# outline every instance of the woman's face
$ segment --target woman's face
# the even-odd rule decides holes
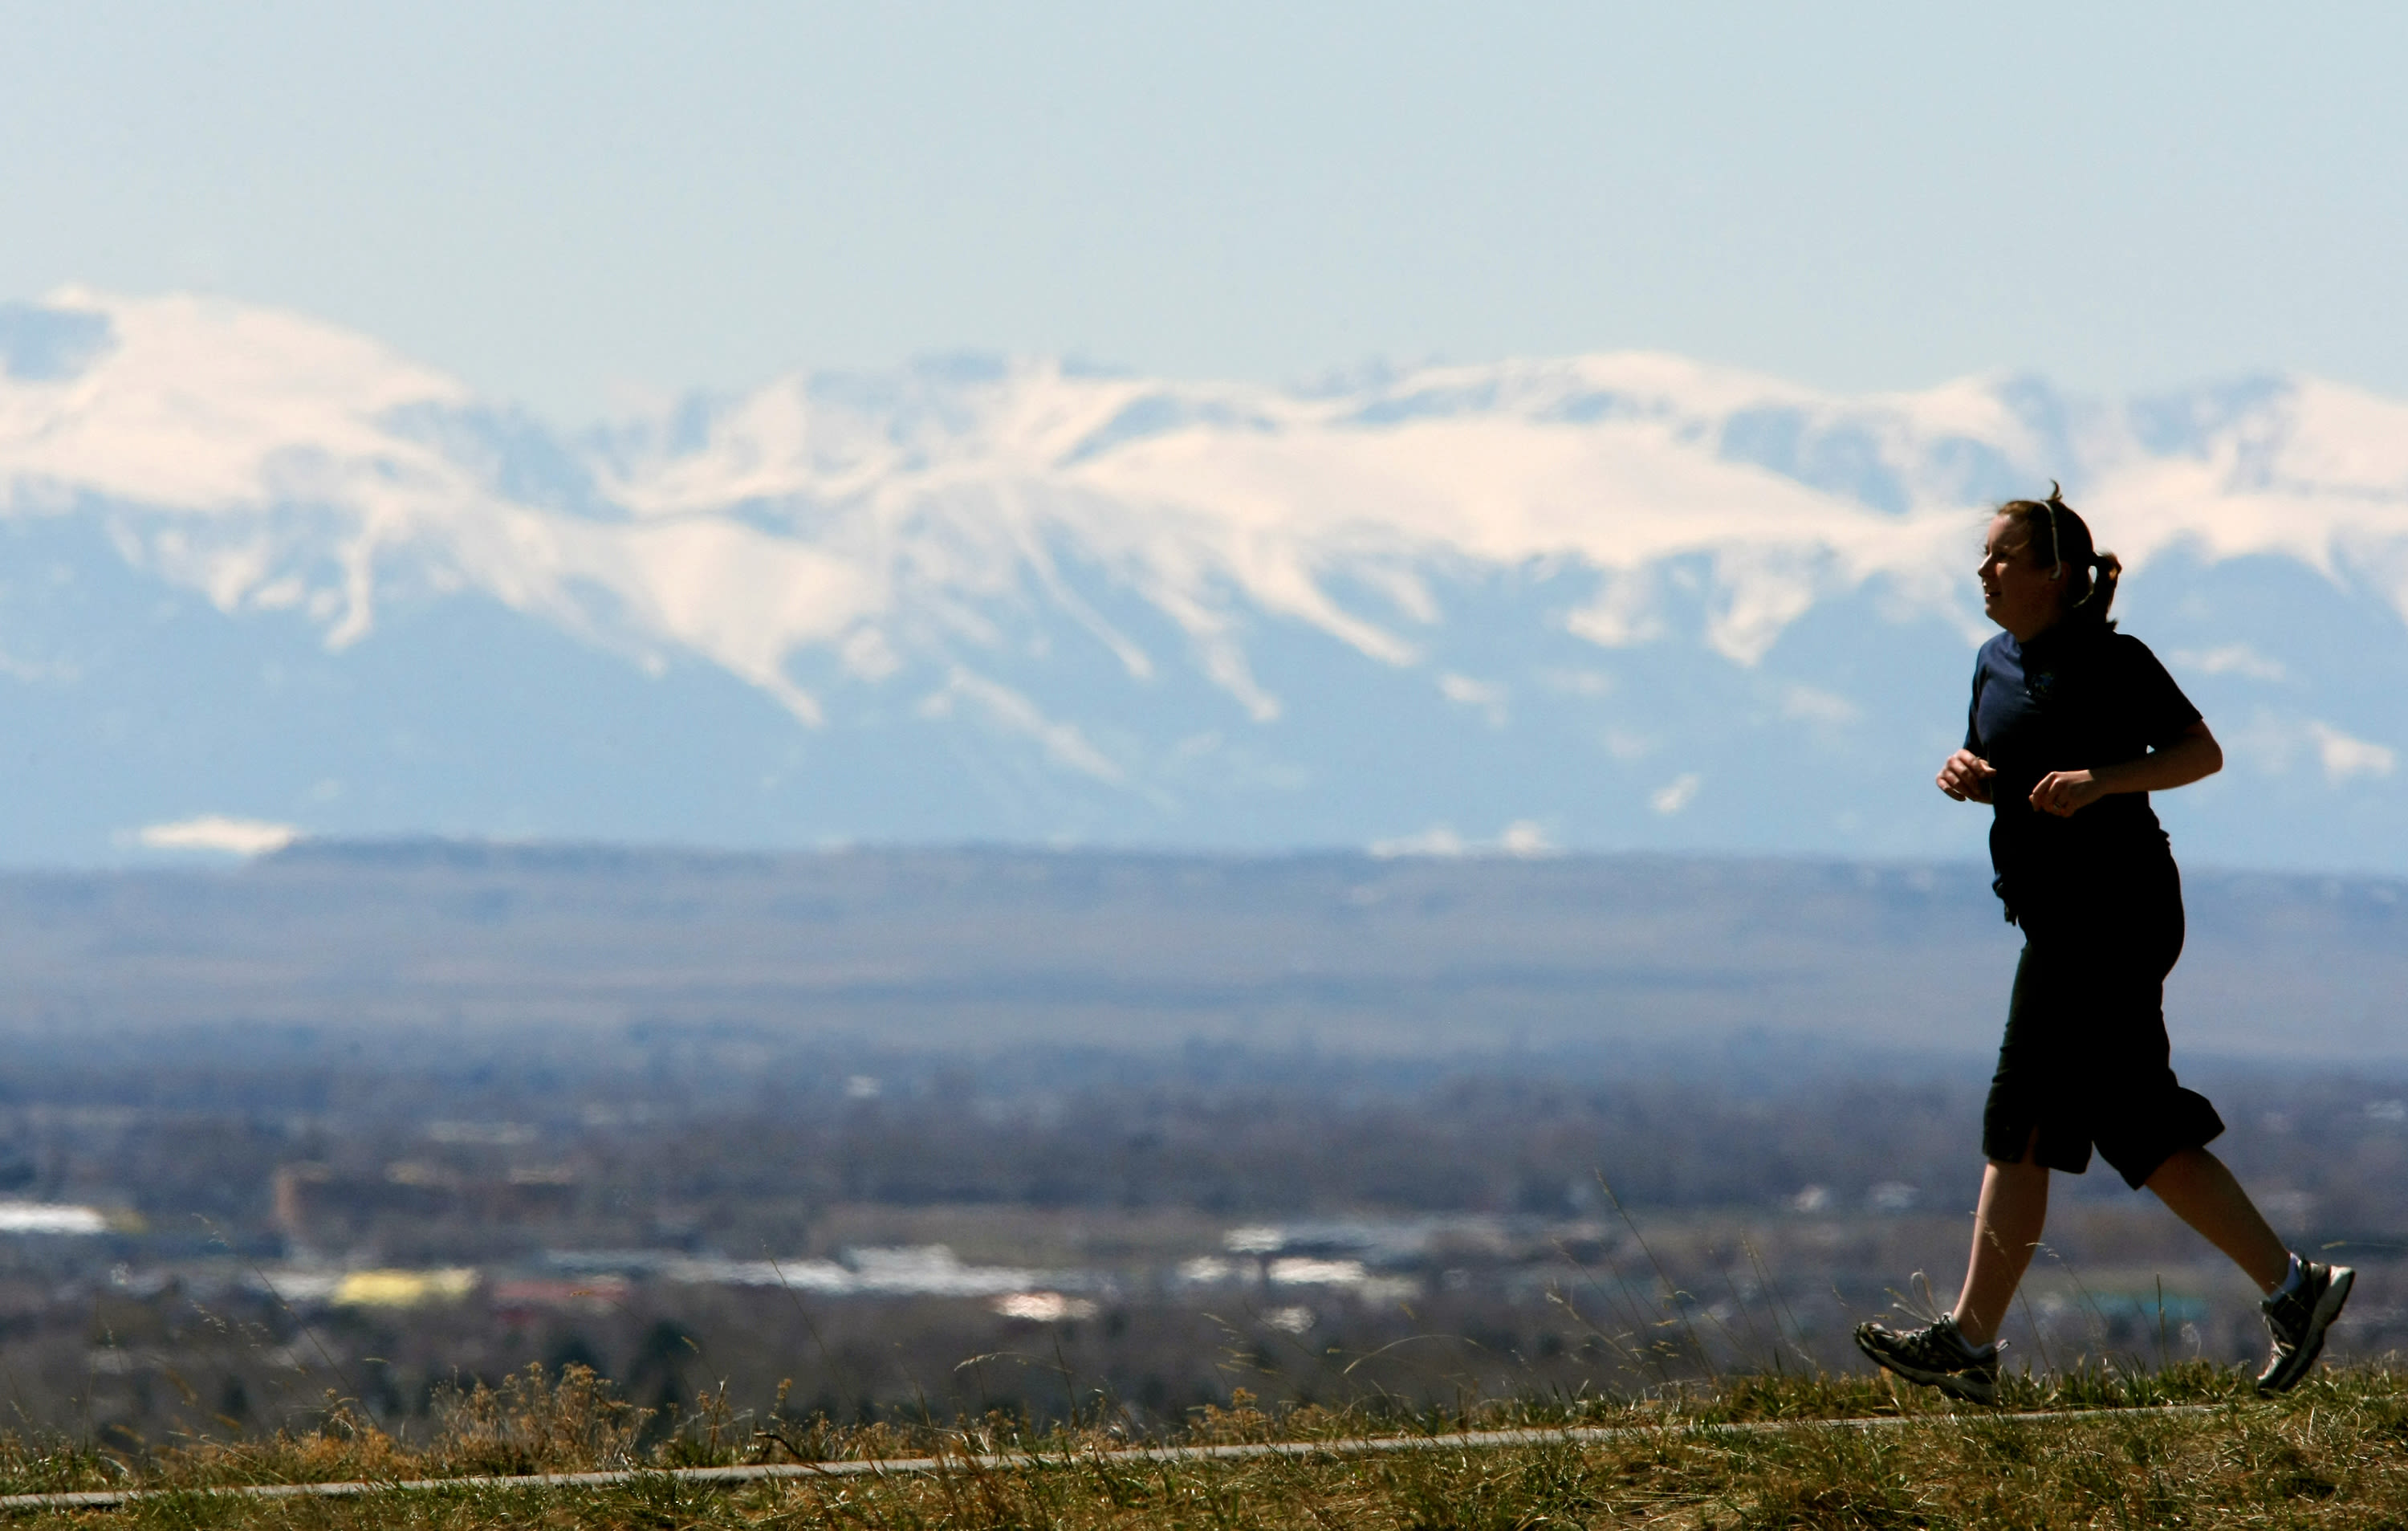
[[[2048,565],[2036,563],[2025,529],[2004,514],[1995,517],[1987,529],[1979,576],[1984,595],[1985,614],[2023,643],[2056,622],[2060,614],[2064,584]]]

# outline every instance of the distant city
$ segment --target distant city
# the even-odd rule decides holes
[[[0,1101],[0,1381],[22,1419],[131,1443],[316,1419],[330,1387],[395,1430],[421,1426],[443,1389],[535,1365],[590,1365],[639,1404],[671,1411],[725,1382],[746,1408],[852,1420],[1007,1409],[1040,1420],[1105,1397],[1153,1428],[1241,1387],[1300,1401],[1649,1387],[1738,1365],[1854,1365],[1848,1325],[1921,1299],[1909,1278],[1961,1259],[1996,999],[2014,951],[1979,868],[1641,857],[1482,860],[956,850],[770,857],[427,842],[297,845],[233,874],[148,871],[0,876],[0,1019],[10,1055]],[[2406,951],[2399,884],[2246,874],[2197,880],[2194,952],[2171,1003],[2186,1078],[2212,1093],[2233,1129],[2219,1145],[2289,1238],[2350,1250],[2366,1284],[2336,1353],[2376,1354],[2408,1338],[2398,1257],[2408,1197],[2408,1069],[2392,1008]],[[2245,1358],[2263,1344],[2252,1292],[2155,1205],[2098,1172],[2069,1183],[2015,1339],[2033,1355]]]

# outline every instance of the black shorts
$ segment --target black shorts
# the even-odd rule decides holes
[[[2033,918],[2017,911],[2028,938],[2014,981],[2006,1030],[1984,1117],[1983,1149],[1987,1160],[2020,1163],[2037,1129],[2036,1163],[2077,1175],[2086,1170],[2093,1148],[2136,1190],[2174,1152],[2204,1145],[2221,1134],[2225,1125],[2205,1097],[2181,1087],[2172,1068],[2162,1003],[2163,984],[2184,945],[2184,921],[2178,883],[2169,861],[2162,874],[2116,889],[2116,896],[2071,901]]]

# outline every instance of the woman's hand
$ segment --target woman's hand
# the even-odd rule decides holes
[[[1966,749],[1959,749],[1948,758],[1936,777],[1937,785],[1942,792],[1956,802],[1992,802],[1991,778],[1997,773],[1989,762]]]
[[[2035,810],[2059,816],[2070,816],[2083,807],[2107,794],[2107,787],[2088,770],[2051,772],[2042,778],[2029,796],[2029,803]]]

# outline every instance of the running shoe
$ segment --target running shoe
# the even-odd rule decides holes
[[[1900,1332],[1871,1321],[1858,1325],[1853,1335],[1859,1349],[1881,1366],[1917,1383],[1935,1387],[1954,1398],[1985,1405],[1996,1404],[2000,1346],[1994,1342],[1977,1350],[1970,1346],[1959,1333],[1952,1316],[1944,1316],[1932,1324]]]
[[[2297,1383],[2318,1358],[2329,1329],[2347,1300],[2355,1277],[2353,1268],[2302,1261],[2303,1277],[2296,1288],[2275,1293],[2261,1304],[2272,1339],[2272,1354],[2266,1370],[2256,1379],[2258,1392],[2270,1394],[2286,1391]]]

